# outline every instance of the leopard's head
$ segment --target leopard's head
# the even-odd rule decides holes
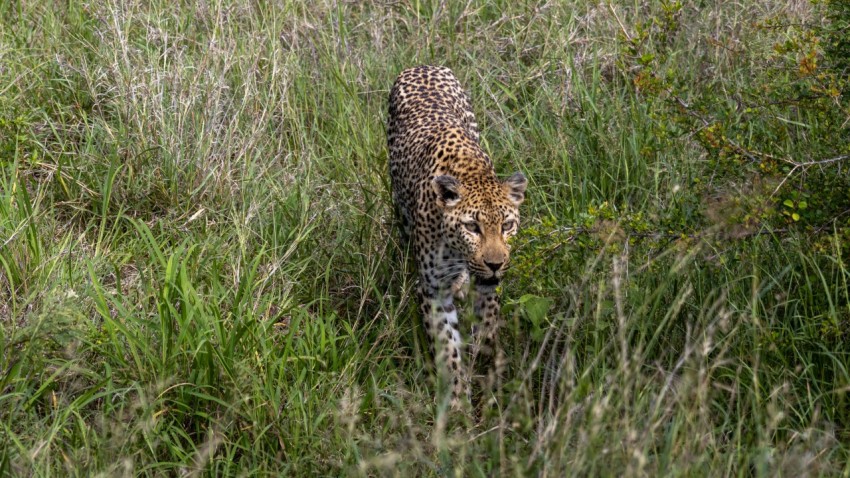
[[[507,240],[517,233],[520,219],[518,207],[524,200],[527,181],[524,175],[518,172],[502,182],[492,176],[463,182],[450,175],[435,176],[431,181],[437,198],[437,203],[443,214],[443,232],[450,247],[464,255],[469,270],[479,284],[494,285],[499,282],[508,265],[510,248]]]

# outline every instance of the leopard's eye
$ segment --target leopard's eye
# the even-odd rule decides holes
[[[480,234],[481,232],[479,225],[475,222],[464,222],[463,225],[466,230],[474,234]]]
[[[504,222],[502,226],[502,232],[505,233],[511,232],[516,226],[516,221],[514,220],[510,220],[505,222]]]

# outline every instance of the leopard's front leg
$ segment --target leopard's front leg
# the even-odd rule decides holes
[[[492,390],[501,375],[504,361],[498,340],[498,333],[501,326],[500,298],[497,284],[475,284],[475,293],[474,311],[479,322],[472,328],[472,361],[478,377],[482,379],[480,391]]]
[[[423,322],[429,341],[430,349],[437,371],[441,378],[447,381],[451,387],[451,406],[455,409],[462,408],[469,399],[469,391],[468,378],[463,367],[462,356],[463,343],[458,327],[458,311],[454,304],[451,289],[442,290],[434,287],[422,280],[419,289],[420,309]]]

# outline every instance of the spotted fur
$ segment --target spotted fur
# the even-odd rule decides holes
[[[480,322],[473,330],[473,361],[478,352],[493,357],[500,320],[500,307],[497,288],[509,261],[508,239],[516,234],[519,224],[518,207],[524,199],[527,180],[520,172],[503,181],[497,178],[491,160],[479,145],[479,131],[468,97],[451,70],[443,67],[421,66],[403,71],[392,86],[389,101],[388,140],[390,170],[393,198],[401,222],[402,236],[410,240],[419,275],[418,296],[424,325],[437,366],[452,384],[452,406],[459,407],[463,397],[469,395],[469,374],[464,369],[464,344],[458,329],[459,318],[454,299],[463,297],[466,284],[472,276],[475,287],[474,311]]]

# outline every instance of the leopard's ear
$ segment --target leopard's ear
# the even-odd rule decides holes
[[[437,196],[438,206],[446,208],[450,208],[455,206],[461,201],[460,185],[459,181],[452,176],[446,175],[440,175],[442,176],[437,176],[432,179],[432,186]]]
[[[514,205],[519,206],[524,201],[527,184],[527,179],[521,172],[517,172],[503,182],[503,186],[509,199]]]

